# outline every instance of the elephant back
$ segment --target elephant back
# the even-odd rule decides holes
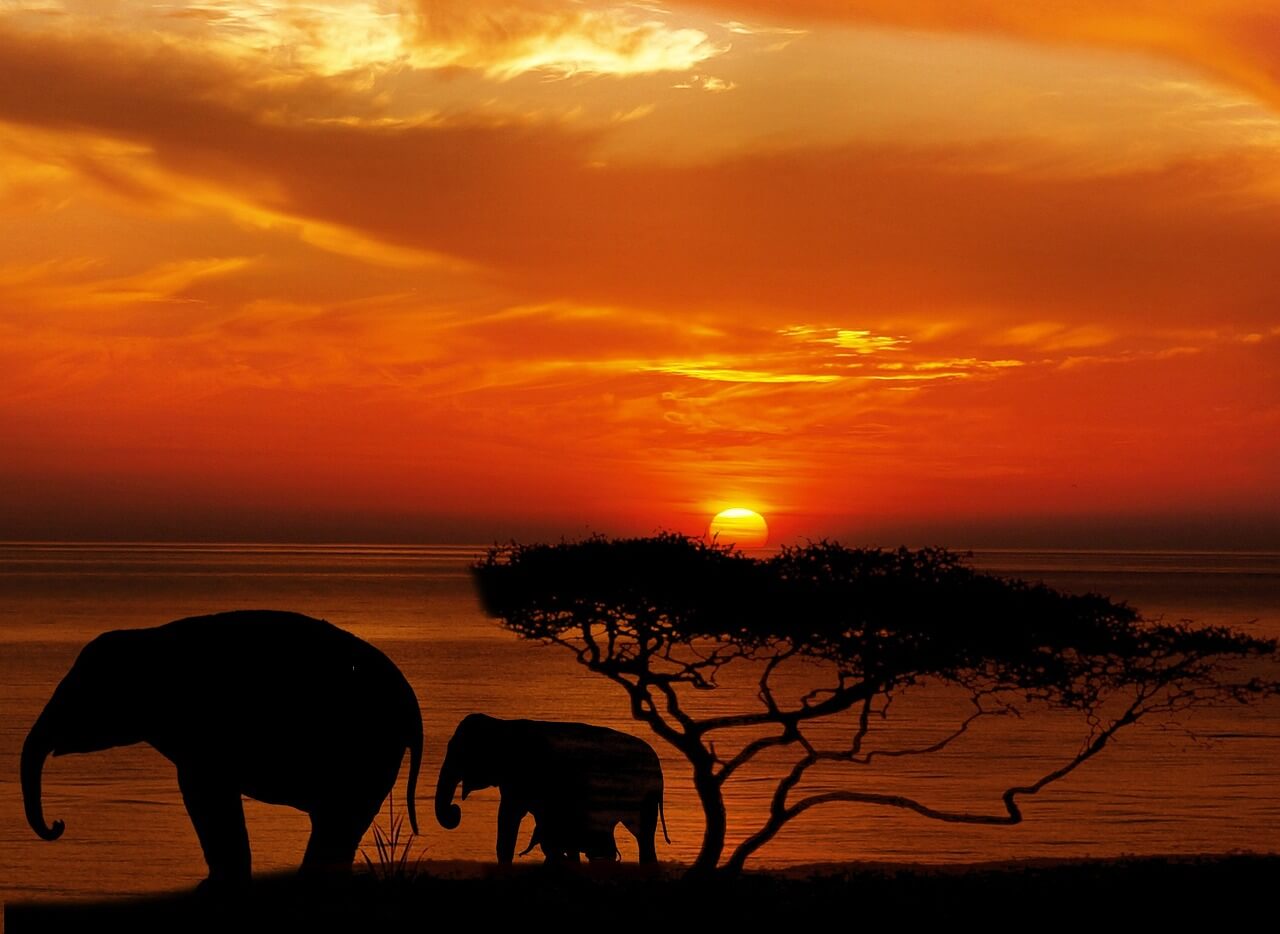
[[[358,637],[323,620],[289,612],[260,610],[231,612],[183,619],[154,628],[151,650],[155,658],[157,706],[166,712],[162,742],[182,746],[184,736],[199,737],[208,754],[239,765],[242,772],[261,771],[264,763],[276,771],[353,768],[362,748],[383,749],[394,739],[404,748],[415,736],[421,744],[421,718],[415,694],[401,672],[381,651]]]
[[[656,795],[660,801],[662,793],[662,772],[657,753],[644,741],[625,733],[588,724],[562,723],[547,729],[540,738],[545,747],[542,761],[553,763],[548,775],[547,801],[562,803],[567,812],[581,814],[586,808],[586,833],[606,831],[637,814]]]

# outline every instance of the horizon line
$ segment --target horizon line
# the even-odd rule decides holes
[[[320,541],[183,539],[0,539],[0,547],[33,546],[187,547],[340,549],[349,548],[410,549],[419,548],[486,549],[505,544],[523,544],[514,539],[491,543],[439,541],[405,542],[385,541]],[[1160,555],[1227,555],[1263,557],[1280,556],[1280,549],[1236,548],[1181,548],[1131,547],[1027,546],[1005,545],[995,546],[904,544],[896,545],[855,545],[850,547],[877,549],[942,547],[949,551],[981,553]],[[784,546],[770,544],[760,548],[736,550],[744,552],[773,550]],[[843,543],[837,538],[807,540],[811,542],[825,541]],[[611,538],[642,538],[647,536],[607,536]],[[561,537],[560,542],[571,542],[582,540]],[[530,541],[529,544],[554,544],[559,543]]]

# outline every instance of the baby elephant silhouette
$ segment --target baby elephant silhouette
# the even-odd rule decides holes
[[[459,783],[464,801],[472,791],[497,785],[500,791],[496,852],[499,863],[512,863],[520,824],[526,814],[532,813],[537,821],[534,844],[541,844],[548,859],[575,858],[583,851],[591,858],[611,858],[616,852],[612,832],[620,822],[637,840],[640,863],[656,862],[654,837],[660,819],[667,834],[663,809],[663,777],[659,757],[649,744],[628,734],[590,724],[529,720],[505,720],[473,713],[460,722],[449,743],[436,788],[435,809],[438,822],[448,830],[458,827],[462,809],[452,801]]]
[[[536,823],[528,845],[519,855],[523,857],[539,846],[542,850],[547,862],[580,862],[580,854],[585,854],[590,861],[618,861],[621,857],[615,841],[613,829],[588,831],[584,828],[574,828],[569,821],[564,827],[555,819],[538,818],[535,814]]]
[[[273,611],[240,611],[179,620],[158,627],[108,632],[89,642],[58,686],[26,738],[20,762],[26,817],[37,834],[48,841],[62,836],[63,821],[45,822],[40,794],[45,758],[146,742],[175,764],[182,797],[200,841],[209,870],[208,885],[247,883],[252,863],[240,796],[301,809],[310,815],[312,831],[302,864],[303,871],[349,871],[360,841],[395,782],[406,748],[410,754],[407,809],[416,834],[415,792],[422,751],[422,719],[415,693],[398,668],[378,649],[328,622],[293,613]]]

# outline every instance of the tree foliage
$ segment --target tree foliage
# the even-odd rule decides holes
[[[725,547],[670,533],[647,538],[494,547],[473,569],[485,608],[521,637],[570,649],[580,663],[620,685],[629,695],[632,714],[688,757],[708,824],[696,868],[709,869],[721,864],[726,825],[723,785],[737,770],[765,750],[794,746],[795,760],[778,781],[766,821],[731,853],[725,867],[734,870],[790,820],[816,805],[842,801],[887,805],[952,822],[1012,824],[1023,819],[1016,798],[1036,793],[1098,753],[1118,730],[1150,715],[1230,702],[1247,703],[1278,690],[1276,682],[1251,672],[1250,660],[1275,656],[1278,644],[1224,628],[1149,622],[1128,606],[1095,594],[1070,595],[1039,585],[979,573],[946,549],[856,549],[825,541],[783,549],[771,557],[757,560]],[[1030,700],[1081,713],[1085,737],[1076,756],[1033,783],[1004,791],[1002,812],[987,814],[942,811],[910,798],[852,790],[803,795],[798,789],[807,771],[819,763],[869,764],[878,756],[922,755],[943,750],[980,718],[1008,713]],[[912,749],[866,751],[864,746],[873,716],[883,716],[894,696],[916,684],[950,684],[967,692],[972,711],[936,742]],[[696,717],[689,702],[694,693],[716,690],[728,665],[751,669],[758,689],[739,712]],[[777,686],[783,668],[807,663],[814,686],[800,697],[786,697]],[[809,727],[834,718],[846,727],[837,746],[819,745]],[[728,732],[754,728],[754,738],[730,748]]]

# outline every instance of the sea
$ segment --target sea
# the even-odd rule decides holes
[[[145,744],[48,760],[44,772],[45,816],[66,821],[65,835],[53,843],[39,840],[24,821],[18,759],[25,734],[84,644],[105,630],[146,626],[231,609],[284,609],[326,619],[382,648],[413,684],[423,713],[426,745],[417,799],[422,835],[413,840],[415,859],[493,861],[498,790],[475,791],[463,805],[462,825],[448,832],[433,820],[432,793],[448,737],[467,713],[599,723],[647,739],[662,756],[666,787],[665,812],[671,843],[658,839],[659,859],[689,863],[698,851],[704,825],[685,759],[633,718],[622,689],[582,668],[565,649],[525,642],[482,611],[468,570],[484,546],[189,544],[157,543],[0,543],[0,900],[84,899],[191,888],[206,875],[201,850],[180,798],[173,766]],[[809,810],[754,855],[748,866],[775,867],[834,861],[952,864],[1014,859],[1280,851],[1280,698],[1252,706],[1199,711],[1174,721],[1135,724],[1092,761],[1034,797],[1021,799],[1025,820],[1015,827],[944,824],[893,808],[838,803]],[[1263,636],[1280,636],[1280,553],[973,551],[971,563],[986,571],[1127,601],[1149,618],[1226,625]],[[997,814],[1003,788],[1033,780],[1074,755],[1088,731],[1079,718],[1028,706],[1019,716],[984,720],[941,753],[816,770],[801,791],[843,788],[911,796],[930,806]],[[965,711],[947,691],[925,684],[902,695],[868,737],[869,749],[930,745],[952,730]],[[245,800],[255,873],[283,871],[298,866],[310,829],[305,813]],[[765,821],[768,799],[790,761],[782,755],[741,771],[726,785],[730,848]],[[746,682],[714,691],[719,709],[752,709],[758,702]],[[635,843],[620,826],[617,838],[623,859],[636,859]],[[406,767],[392,795],[403,815]],[[520,849],[532,830],[526,819]]]

